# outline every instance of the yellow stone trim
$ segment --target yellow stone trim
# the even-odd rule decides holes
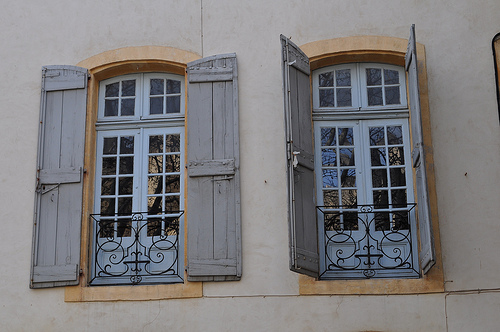
[[[156,300],[167,299],[190,298],[195,298],[202,297],[203,293],[203,282],[187,282],[176,284],[154,285],[120,286],[96,286],[92,287],[74,286],[68,286],[65,290],[65,302],[117,301],[135,301]]]
[[[424,45],[417,43],[417,51],[422,125],[424,141],[430,205],[437,262],[429,272],[420,279],[381,279],[324,281],[301,275],[299,279],[299,294],[304,295],[338,295],[371,294],[375,295],[386,294],[411,294],[444,292],[444,281],[442,264],[437,203],[431,133],[425,49]],[[300,47],[310,59],[311,70],[331,65],[354,62],[380,62],[404,66],[404,58],[408,43],[406,39],[382,36],[356,36],[311,42]]]
[[[103,79],[126,74],[144,72],[167,72],[184,75],[187,63],[201,58],[198,54],[169,47],[153,46],[143,46],[139,47],[128,47],[104,52],[81,61],[76,65],[89,69],[90,77],[88,86],[86,131],[83,188],[82,236],[81,245],[81,268],[80,285],[65,287],[65,302],[97,301],[127,301],[201,297],[203,295],[202,282],[188,282],[186,274],[184,277],[185,283],[179,284],[123,286],[87,286],[90,269],[88,265],[90,249],[90,236],[92,232],[92,226],[89,220],[90,214],[93,209],[96,153],[96,134],[95,125],[97,118],[99,83]],[[187,220],[184,216],[184,226],[186,231]]]
[[[198,54],[191,52],[170,47],[158,46],[140,46],[138,47],[128,47],[107,51],[93,56],[78,63],[77,66],[83,67],[90,70],[94,70],[100,67],[111,66],[121,63],[128,62],[154,61],[159,62],[169,62],[173,64],[185,65],[189,62],[202,58]]]

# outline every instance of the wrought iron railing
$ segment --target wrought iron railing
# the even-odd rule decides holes
[[[329,207],[321,206],[317,207],[319,219],[324,229],[323,250],[320,254],[324,255],[321,277],[327,279],[389,277],[401,276],[414,277],[419,276],[416,252],[415,227],[415,203],[409,203],[405,205],[366,205]]]
[[[182,281],[182,272],[179,263],[179,221],[184,211],[174,211],[158,215],[149,215],[144,212],[133,213],[132,215],[106,215],[94,214],[90,215],[95,230],[92,267],[92,278],[88,284],[134,284],[164,281],[168,279]]]

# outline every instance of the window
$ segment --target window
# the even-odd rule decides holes
[[[308,56],[287,38],[282,36],[283,71],[287,152],[290,236],[290,270],[322,279],[348,279],[392,277],[416,277],[427,274],[436,261],[428,186],[426,159],[433,156],[428,152],[430,137],[423,137],[414,27],[412,25],[408,42],[398,38],[354,37],[348,42],[342,39],[311,43],[308,49],[315,56],[313,78]],[[333,289],[320,281],[321,285],[308,287],[312,290]],[[438,270],[435,286],[440,289],[439,281],[443,277]],[[417,287],[426,290],[428,278]],[[379,52],[373,48],[378,43],[382,47]],[[348,47],[357,50],[349,55]],[[383,63],[369,63],[381,59]],[[419,234],[415,234],[417,222]],[[408,90],[408,108],[406,100]]]
[[[183,286],[182,281],[214,281],[237,280],[241,279],[241,249],[237,65],[235,54],[217,55],[185,63],[185,59],[196,55],[165,47],[130,48],[131,59],[123,58],[127,51],[106,52],[81,62],[91,69],[72,66],[43,66],[35,214],[30,288],[40,288],[81,284],[81,289],[70,293],[71,301],[128,298],[130,290],[99,293],[94,285],[179,283],[161,291],[165,296],[188,297],[199,293],[200,287]],[[188,226],[183,225],[184,218],[189,218]],[[80,260],[80,245],[85,249]],[[183,211],[185,206],[190,206],[189,211]],[[110,298],[105,294],[116,294]]]
[[[320,268],[320,279],[335,279],[377,277],[418,277],[416,227],[412,172],[410,162],[410,145],[404,68],[383,64],[361,63],[326,67],[313,72],[313,118],[318,114],[329,119],[314,120],[314,144]]]
[[[131,284],[158,282],[183,282],[183,227],[184,183],[183,179],[184,161],[184,118],[183,114],[184,88],[184,76],[156,73],[120,76],[100,82],[98,120],[96,124],[97,134],[97,149],[93,225],[94,233],[92,257],[92,277],[90,284]]]

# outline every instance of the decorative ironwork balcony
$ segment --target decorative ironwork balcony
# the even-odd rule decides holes
[[[324,255],[321,278],[327,279],[400,277],[419,277],[416,251],[415,226],[416,211],[414,202],[406,205],[387,205],[383,206],[371,205],[345,206],[329,207],[321,206],[317,207],[320,225],[323,229],[324,238],[320,240],[321,245],[320,254]]]
[[[182,268],[179,264],[179,220],[184,211],[174,211],[158,215],[149,215],[144,212],[133,213],[132,215],[105,215],[95,214],[91,215],[95,231],[93,251],[92,272],[92,278],[89,283],[93,285],[106,284],[131,284],[165,282],[182,282]]]

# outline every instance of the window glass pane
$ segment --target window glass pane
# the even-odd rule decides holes
[[[165,196],[165,211],[168,212],[174,212],[179,211],[179,196],[177,195],[174,195],[170,196]]]
[[[384,83],[387,84],[399,84],[399,72],[395,70],[384,69]]]
[[[346,145],[354,145],[353,130],[353,128],[338,128],[338,144],[341,145],[345,146]]]
[[[135,80],[124,80],[126,81],[122,81],[122,96],[135,96]]]
[[[350,86],[351,84],[351,78],[350,69],[345,69],[343,70],[337,70],[336,73],[336,85],[339,86]]]
[[[325,213],[324,216],[325,231],[340,231],[342,227],[341,222],[340,214],[338,213]]]
[[[334,89],[321,89],[319,91],[320,107],[335,107],[334,96]]]
[[[329,72],[325,73],[319,74],[319,86],[322,87],[331,87],[335,86],[333,84],[333,72]]]
[[[118,197],[118,213],[122,215],[130,215],[132,212],[132,197]]]
[[[101,215],[106,216],[114,215],[115,213],[115,198],[101,198],[101,202],[100,213]]]
[[[120,237],[130,237],[131,235],[131,220],[129,219],[127,220],[122,220],[117,223],[117,236]]]
[[[386,166],[386,152],[385,148],[372,148],[371,150],[370,148],[371,158],[371,165],[374,166]]]
[[[166,176],[165,179],[165,192],[168,193],[176,193],[180,192],[180,176],[178,175],[174,175],[172,176]]]
[[[163,114],[163,97],[153,97],[155,98],[150,98],[150,114]]]
[[[134,115],[135,103],[135,99],[122,99],[121,102],[121,115],[124,116],[132,116]]]
[[[148,173],[151,174],[163,173],[163,155],[158,155],[154,156],[149,156]]]
[[[165,148],[165,152],[179,152],[180,150],[180,136],[176,134],[172,134],[170,135],[166,135]]]
[[[408,214],[406,211],[396,211],[398,212],[393,212],[393,217],[394,229],[397,230],[409,229],[409,225]]]
[[[108,221],[104,221],[101,220],[100,224],[99,222],[99,235],[98,233],[99,238],[106,238],[104,237],[113,238],[114,236],[114,222]]]
[[[167,88],[166,92],[167,94],[180,93],[181,87],[180,81],[167,79]]]
[[[397,189],[395,190],[391,190],[392,199],[392,203],[394,208],[402,207],[406,207],[407,206],[406,189]]]
[[[101,195],[114,195],[115,193],[115,185],[116,183],[115,178],[103,178],[101,182]]]
[[[107,155],[108,154],[116,154],[117,152],[117,137],[110,137],[108,138],[104,138],[103,143],[103,154]]]
[[[406,184],[405,169],[403,168],[391,168],[390,171],[391,185],[392,187],[405,186]]]
[[[151,79],[150,82],[150,95],[163,95],[164,93],[164,80],[162,79]]]
[[[129,195],[133,193],[133,178],[131,177],[120,177],[119,180],[119,195]]]
[[[176,172],[180,172],[180,155],[176,154],[177,155],[167,155],[165,156],[166,160],[165,165],[165,172],[168,173]]]
[[[352,106],[351,89],[349,88],[340,88],[338,89],[337,90],[337,107],[348,107]]]
[[[388,148],[389,152],[389,165],[393,166],[396,165],[404,165],[405,162],[404,157],[404,152],[403,147],[390,147]]]
[[[166,113],[180,113],[180,96],[173,96],[171,97],[167,97]]]
[[[122,174],[133,174],[134,165],[133,161],[133,157],[121,157],[120,160],[119,173]]]
[[[120,154],[133,154],[134,152],[134,137],[132,136],[124,136],[120,138]]]
[[[118,114],[118,99],[112,99],[110,100],[105,100],[105,103],[104,116],[117,116]]]
[[[358,216],[357,212],[344,212],[341,219],[343,219],[343,229],[346,230],[358,230]]]
[[[389,145],[402,144],[403,144],[402,126],[389,126],[387,127],[388,143]]]
[[[344,187],[356,187],[356,174],[355,169],[344,169],[342,170],[341,171],[341,186]]]
[[[386,105],[394,105],[401,104],[400,99],[399,87],[385,87],[385,99]]]
[[[373,127],[369,128],[370,141],[370,145],[372,146],[385,145],[384,131],[384,127]]]
[[[335,128],[321,128],[321,142],[322,146],[334,146],[336,145],[336,141]]]
[[[375,208],[376,209],[388,208],[389,204],[388,191],[386,190],[374,190],[373,193],[373,200]]]
[[[338,150],[340,151],[339,152],[340,166],[351,166],[355,165],[354,156],[354,148],[342,148]]]
[[[367,85],[370,86],[377,85],[381,85],[382,83],[381,73],[381,69],[373,68],[367,68],[366,71],[367,81]]]
[[[152,236],[157,236],[161,235],[162,227],[162,220],[160,219],[150,219],[152,218],[148,219],[147,234],[147,236],[151,237]]]
[[[323,188],[334,188],[338,187],[337,169],[323,169],[322,174],[323,172]]]
[[[339,195],[338,190],[324,190],[323,193],[323,205],[329,207],[335,207],[339,206]]]
[[[116,173],[116,157],[112,157],[110,158],[103,158],[102,161],[102,175],[115,175]]]
[[[163,196],[151,196],[153,197],[148,197],[148,214],[153,215],[157,214],[161,214],[163,211]]]
[[[149,137],[149,153],[162,153],[163,151],[163,135],[155,135]]]
[[[149,195],[154,194],[161,194],[163,189],[162,187],[163,183],[163,176],[159,175],[161,176],[149,176],[148,179],[148,193]]]
[[[337,166],[336,149],[322,149],[322,165],[324,166],[328,166],[333,167]]]
[[[379,212],[374,214],[375,226],[375,230],[378,231],[385,231],[390,230],[390,224],[389,213],[385,212]]]
[[[375,188],[383,187],[387,187],[387,174],[386,169],[372,169],[372,186]]]
[[[345,207],[352,208],[356,208],[357,206],[357,190],[353,189],[344,189],[346,190],[341,190],[342,201],[342,205]]]
[[[382,94],[382,88],[378,87],[376,88],[367,88],[368,98],[368,106],[376,106],[383,105]]]
[[[119,82],[115,82],[117,83],[107,84],[105,87],[105,97],[118,97],[119,95]]]

